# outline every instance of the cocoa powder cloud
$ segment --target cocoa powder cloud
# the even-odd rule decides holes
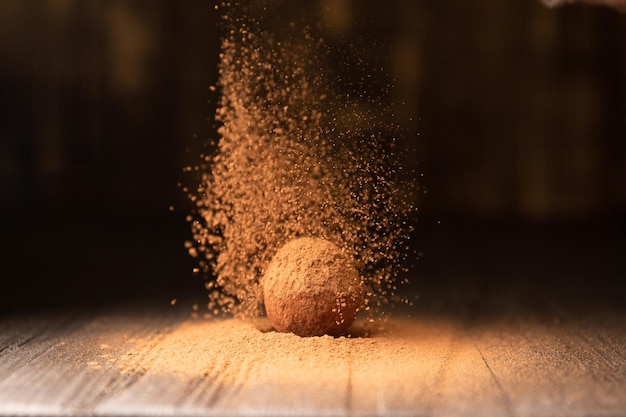
[[[377,80],[378,90],[368,83],[373,78],[383,78],[384,71],[367,68],[367,51],[352,49],[349,45],[327,41],[322,28],[309,18],[282,21],[277,16],[253,15],[242,5],[224,8],[222,51],[220,55],[218,91],[220,98],[216,119],[219,126],[215,152],[204,156],[198,166],[190,170],[200,173],[196,184],[188,194],[196,209],[189,217],[194,238],[186,243],[191,255],[198,259],[199,269],[206,275],[209,294],[208,310],[251,317],[265,315],[261,279],[280,248],[297,238],[315,238],[331,242],[349,259],[360,280],[363,310],[373,317],[377,309],[393,300],[411,228],[407,220],[415,212],[413,192],[416,188],[401,161],[402,150],[395,144],[399,130],[388,104],[382,98],[392,86]],[[350,82],[336,68],[347,66],[359,77]],[[353,274],[339,275],[335,279],[352,281]]]

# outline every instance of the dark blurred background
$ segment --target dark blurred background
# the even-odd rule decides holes
[[[369,38],[392,48],[393,55],[383,58],[395,83],[391,97],[399,123],[406,128],[405,144],[415,149],[410,155],[421,190],[418,201],[420,212],[413,244],[421,259],[412,267],[413,287],[425,304],[437,304],[452,287],[483,294],[499,288],[524,290],[506,283],[532,281],[560,293],[565,283],[578,296],[592,294],[597,304],[618,305],[626,296],[626,244],[626,15],[601,7],[572,6],[549,10],[535,0],[398,1],[316,0],[302,5],[321,14],[329,36],[351,36],[367,44]],[[174,297],[183,306],[204,300],[202,280],[191,275],[194,264],[182,247],[189,234],[185,219],[190,207],[177,183],[189,181],[181,169],[198,161],[204,139],[215,136],[211,121],[217,98],[208,87],[216,83],[219,48],[218,12],[211,1],[130,0],[5,0],[0,3],[0,235],[3,310],[117,302],[147,297],[167,306]],[[283,1],[261,1],[278,12]]]

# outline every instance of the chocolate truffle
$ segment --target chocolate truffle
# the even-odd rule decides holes
[[[264,300],[267,316],[276,330],[280,332],[291,332],[300,336],[343,335],[354,321],[357,313],[363,302],[361,279],[352,259],[337,246],[328,240],[317,238],[299,238],[290,241],[277,251],[267,268],[262,280]]]

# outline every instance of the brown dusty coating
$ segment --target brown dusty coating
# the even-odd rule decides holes
[[[287,243],[275,254],[266,271],[263,281],[263,290],[266,314],[276,330],[282,332],[291,332],[300,336],[340,335],[346,332],[355,319],[357,313],[363,302],[361,280],[359,274],[352,261],[339,247],[327,240],[318,238],[298,238]]]

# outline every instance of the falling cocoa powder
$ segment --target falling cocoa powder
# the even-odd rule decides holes
[[[363,309],[373,316],[376,309],[393,301],[411,227],[407,220],[414,211],[412,195],[415,185],[406,181],[407,173],[399,158],[402,153],[396,144],[398,129],[389,108],[375,91],[363,84],[372,73],[353,85],[337,75],[336,50],[351,51],[350,47],[336,48],[327,42],[319,25],[307,18],[282,21],[273,9],[270,23],[268,14],[251,14],[250,9],[240,5],[222,6],[224,35],[220,57],[218,90],[221,96],[216,118],[219,126],[215,152],[203,156],[201,164],[189,170],[200,173],[196,187],[187,194],[196,207],[190,218],[193,237],[186,245],[191,255],[198,259],[198,267],[206,276],[210,311],[251,317],[264,315],[261,279],[278,250],[292,240],[304,237],[324,239],[337,245],[352,262],[363,282]],[[359,58],[346,56],[346,62],[352,62],[354,72],[365,73],[363,51],[353,51]]]

